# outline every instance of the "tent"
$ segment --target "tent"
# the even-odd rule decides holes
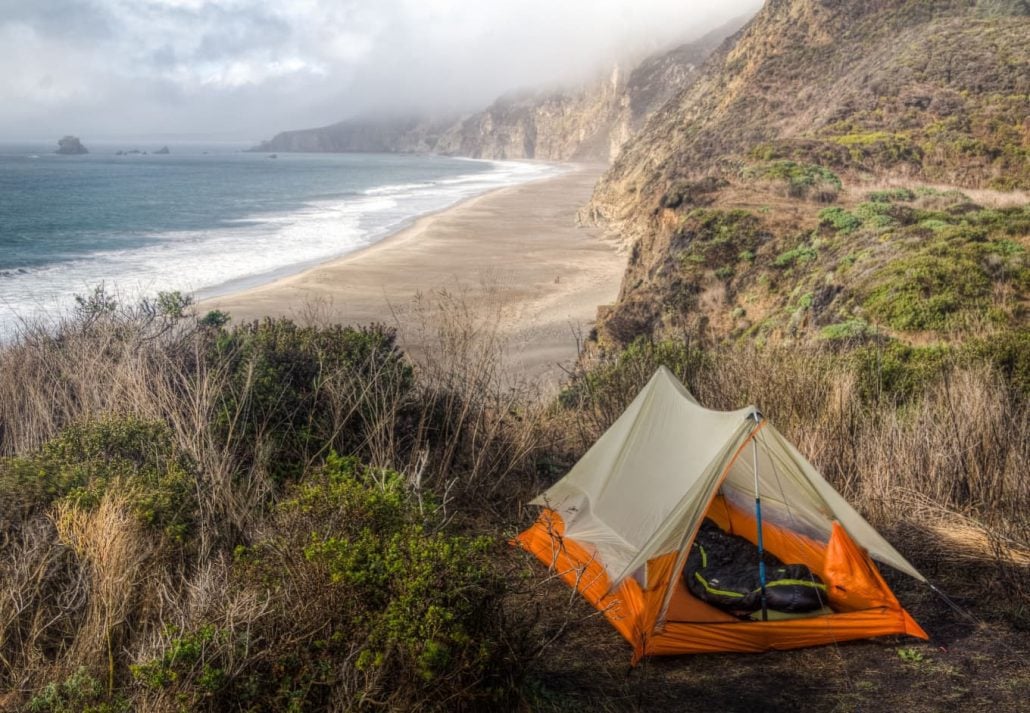
[[[634,647],[634,663],[644,656],[710,652],[752,652],[796,648],[890,634],[906,634],[925,639],[929,637],[900,604],[873,563],[874,559],[925,582],[924,577],[886,541],[754,407],[724,413],[703,408],[669,370],[662,367],[623,413],[566,476],[532,502],[543,508],[537,521],[513,541],[531,553],[594,605]],[[742,620],[689,594],[681,576],[693,540],[705,516],[725,530],[757,544],[760,530],[764,548],[786,562],[805,564],[824,581],[832,613],[781,620]]]

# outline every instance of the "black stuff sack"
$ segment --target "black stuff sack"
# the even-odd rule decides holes
[[[726,533],[707,518],[703,523],[693,544],[683,574],[686,586],[693,595],[704,601],[736,615],[745,616],[761,608],[761,592],[757,548],[746,539]],[[767,551],[763,554],[766,565],[766,605],[768,609],[788,613],[801,613],[821,610],[826,604],[826,586],[805,564],[785,564]]]

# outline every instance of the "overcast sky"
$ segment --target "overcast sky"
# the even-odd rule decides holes
[[[757,7],[756,0],[0,0],[0,139],[51,138],[72,132],[86,139],[151,135],[192,135],[247,140],[265,138],[280,130],[319,125],[367,112],[479,108],[508,89],[579,80],[622,55],[668,46]]]

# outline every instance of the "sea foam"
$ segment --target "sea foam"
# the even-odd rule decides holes
[[[542,178],[560,172],[560,168],[545,164],[499,161],[489,162],[489,170],[430,181],[406,182],[377,186],[336,198],[308,201],[298,209],[282,212],[260,212],[227,221],[213,229],[157,232],[145,235],[141,245],[122,249],[95,251],[86,256],[32,268],[0,271],[0,337],[10,338],[22,320],[54,319],[68,312],[76,295],[88,294],[99,284],[124,303],[165,291],[180,291],[202,299],[262,284],[322,262],[358,251],[405,227],[421,216],[447,208],[463,200],[497,188]]]

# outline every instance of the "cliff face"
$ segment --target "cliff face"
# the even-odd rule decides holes
[[[621,345],[640,335],[696,334],[718,339],[740,336],[765,339],[829,338],[834,335],[910,339],[953,337],[973,326],[1025,327],[1030,301],[1030,218],[1024,194],[1006,192],[1030,188],[1030,7],[1023,1],[924,0],[771,0],[742,32],[713,55],[691,85],[667,102],[627,144],[598,186],[586,214],[620,233],[633,250],[618,303],[603,313],[601,336]],[[961,190],[982,190],[990,205],[979,205]]]
[[[817,158],[836,167],[872,173],[894,171],[971,187],[1030,187],[1026,147],[1027,94],[1030,90],[1026,38],[1029,4],[1021,0],[957,0],[930,3],[918,0],[770,0],[738,38],[713,55],[699,77],[659,110],[600,183],[593,207],[601,218],[621,223],[624,218],[645,216],[673,181],[707,174],[718,164],[747,162],[749,152],[795,158]]]
[[[584,160],[607,161],[628,134],[623,118],[626,99],[626,86],[620,68],[614,68],[609,77],[580,90],[563,90],[514,94],[503,97],[486,109],[458,123],[437,145],[436,150],[440,153],[478,158],[501,159],[534,158],[548,160]]]
[[[690,86],[698,75],[701,64],[720,42],[744,23],[743,18],[692,42],[642,61],[628,72],[617,65],[605,76],[584,87],[512,93],[502,97],[485,110],[461,119],[350,120],[326,127],[282,133],[254,149],[259,151],[348,152],[426,152],[490,159],[519,159],[609,161],[648,117],[677,92]]]

